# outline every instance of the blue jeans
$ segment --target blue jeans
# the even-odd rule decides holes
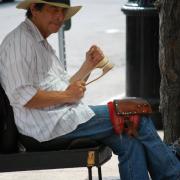
[[[148,172],[153,180],[180,180],[180,163],[176,157],[172,152],[169,146],[166,145],[162,142],[155,129],[150,118],[142,117],[141,120],[139,132],[137,138],[128,137],[127,135],[123,135],[119,136],[114,134],[112,124],[111,124],[108,110],[107,106],[90,106],[96,115],[91,119],[89,121],[78,126],[78,128],[72,132],[66,135],[62,136],[62,138],[69,139],[80,138],[84,137],[93,139],[98,141],[110,147],[114,154],[118,155],[119,163],[119,168],[121,180],[149,180]]]

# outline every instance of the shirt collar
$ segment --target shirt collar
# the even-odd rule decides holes
[[[25,20],[25,24],[27,24],[28,28],[34,36],[37,41],[40,42],[44,41],[45,39],[44,38],[37,27],[36,26],[30,19],[26,18]]]
[[[30,32],[31,30],[31,32],[36,40],[38,41],[36,42],[43,43],[47,49],[54,53],[55,53],[55,51],[48,42],[42,35],[37,27],[30,19],[26,18],[25,20],[25,24],[26,24],[29,30]]]

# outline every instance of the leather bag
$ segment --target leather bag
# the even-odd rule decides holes
[[[140,121],[140,117],[144,115],[145,116],[153,112],[151,106],[145,99],[133,97],[127,97],[129,98],[118,99],[108,102],[108,106],[110,115],[110,117],[115,133],[119,135],[123,133],[127,133],[130,136],[137,136],[138,134],[138,130]]]

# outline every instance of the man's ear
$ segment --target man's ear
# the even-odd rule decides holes
[[[30,8],[31,12],[33,17],[36,15],[37,11],[35,7],[35,3],[32,3],[29,8]]]

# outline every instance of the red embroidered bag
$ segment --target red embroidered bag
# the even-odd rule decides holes
[[[108,105],[111,121],[113,125],[114,130],[116,134],[126,133],[130,136],[137,136],[137,133],[139,125],[141,115],[147,115],[153,112],[152,111],[150,104],[145,100],[141,98],[129,97],[127,98],[121,99],[112,101],[108,103]]]

